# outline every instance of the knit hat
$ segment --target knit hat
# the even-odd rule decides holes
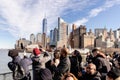
[[[34,48],[33,51],[34,55],[36,55],[36,56],[40,54],[41,53],[39,49],[38,48]]]
[[[118,68],[113,68],[112,70],[111,68],[111,72],[110,70],[107,75],[110,77],[112,77],[114,79],[118,78],[120,75],[120,69]]]
[[[18,50],[14,49],[11,49],[10,51],[9,49],[8,56],[13,57],[19,56],[18,55]]]

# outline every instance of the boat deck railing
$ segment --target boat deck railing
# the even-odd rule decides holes
[[[0,73],[0,80],[13,80],[12,73],[13,72],[8,72],[4,73]],[[32,78],[32,68],[30,71],[31,75]]]

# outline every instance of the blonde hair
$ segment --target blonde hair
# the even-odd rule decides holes
[[[120,75],[119,77],[114,80],[120,80]]]
[[[66,73],[62,78],[61,80],[65,80],[69,77],[72,77],[73,79],[74,80],[79,80],[73,75],[75,74],[70,73]]]

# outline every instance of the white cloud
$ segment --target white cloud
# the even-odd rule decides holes
[[[101,8],[96,8],[91,10],[89,14],[90,19],[92,17],[94,17],[98,15],[98,14],[104,10],[104,9],[100,7]]]
[[[82,19],[75,22],[75,25],[79,26],[80,25],[84,25],[84,23],[85,23],[89,20],[86,18],[82,18]]]
[[[91,18],[95,17],[102,12],[108,9],[109,8],[114,7],[112,6],[119,5],[120,4],[120,0],[106,0],[106,2],[101,6],[93,9],[89,12],[88,16],[86,16],[83,18],[74,22],[73,23],[78,25],[79,23],[79,25],[84,24],[90,20]]]
[[[120,4],[120,0],[106,0],[105,4],[97,8],[91,10],[89,14],[90,19],[92,17],[93,17],[97,16],[99,13],[104,11],[111,7],[114,7],[112,6]]]
[[[17,37],[21,36],[22,37],[30,37],[28,36],[32,33],[36,33],[35,34],[42,31],[42,19],[43,19],[45,14],[46,14],[48,21],[48,31],[51,28],[58,26],[57,25],[53,24],[57,22],[57,17],[64,15],[71,12],[68,11],[68,12],[65,10],[69,10],[73,12],[75,11],[79,11],[92,4],[93,1],[93,3],[97,0],[93,0],[91,3],[91,0],[70,0],[72,1],[66,0],[0,0],[0,14],[6,21],[7,31],[9,31],[13,36]],[[5,27],[4,29],[6,29]]]

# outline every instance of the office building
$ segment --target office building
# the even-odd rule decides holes
[[[58,36],[58,29],[56,28],[54,28],[53,37],[53,41],[56,42],[57,42],[58,38],[57,40]]]
[[[43,20],[43,33],[47,34],[47,19],[45,17]]]
[[[35,35],[33,34],[30,35],[30,40],[31,44],[34,44],[36,42],[35,39]]]
[[[58,20],[58,38],[57,47],[63,47],[63,46],[67,47],[68,45],[68,25],[63,19],[59,17]]]
[[[36,43],[39,45],[43,44],[42,43],[42,34],[40,33],[39,32],[36,36]]]

